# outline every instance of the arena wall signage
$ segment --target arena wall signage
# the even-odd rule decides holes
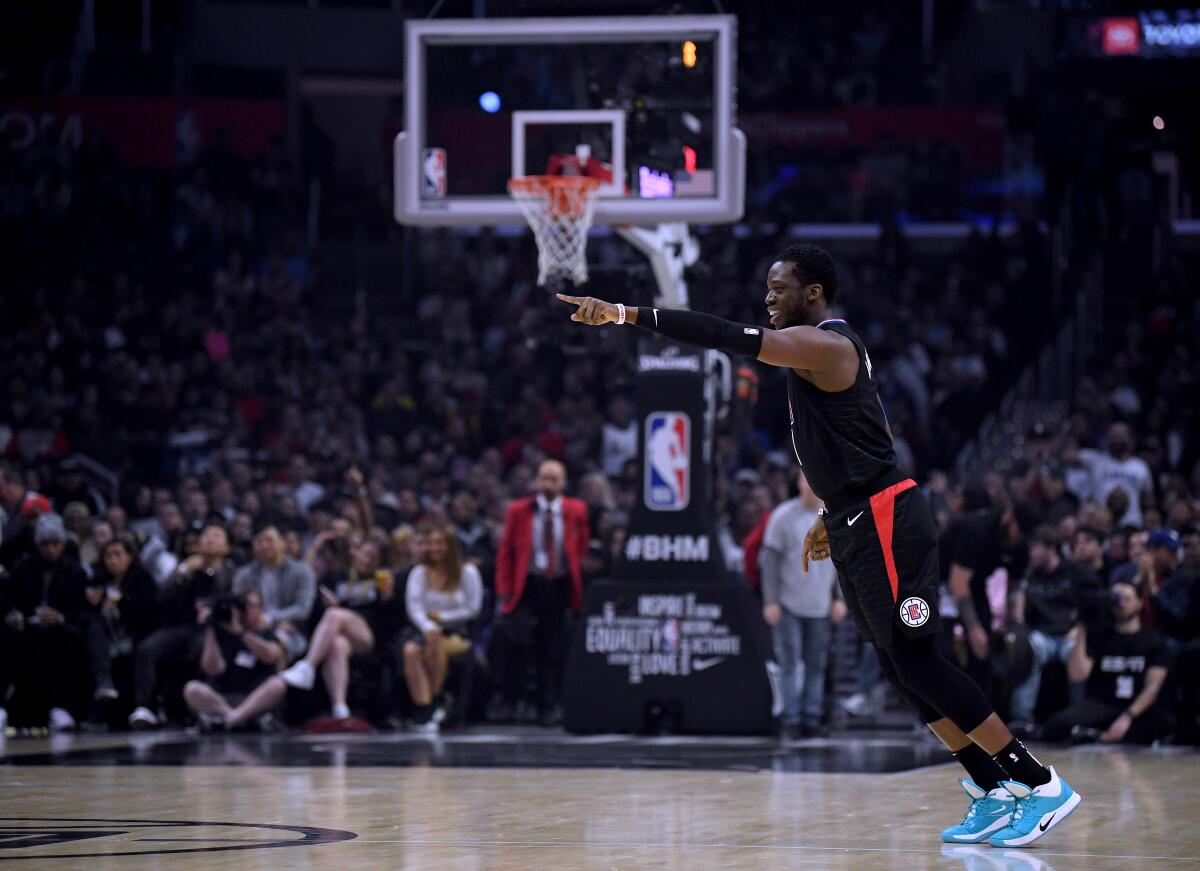
[[[1137,57],[1155,59],[1200,57],[1200,9],[1183,9],[1173,10],[1151,9],[1118,16],[1074,18],[1069,22],[1065,32],[1068,53],[1104,57]]]
[[[638,410],[641,426],[642,495],[631,516],[628,536],[612,581],[596,581],[588,587],[581,626],[573,639],[564,686],[564,723],[571,731],[676,731],[698,733],[755,734],[765,732],[782,707],[769,638],[756,601],[745,584],[730,580],[717,539],[712,506],[712,445],[718,412],[723,357],[649,338],[639,347]]]
[[[281,102],[228,100],[78,97],[0,99],[0,139],[17,152],[29,148],[44,136],[61,148],[75,150],[95,137],[110,143],[124,161],[132,165],[169,168],[192,163],[223,134],[232,152],[249,159],[260,155],[284,133],[285,111]]]

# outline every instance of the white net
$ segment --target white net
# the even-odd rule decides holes
[[[592,223],[599,183],[597,179],[584,176],[527,176],[509,179],[509,193],[519,205],[534,233],[539,252],[539,286],[553,279],[568,279],[578,286],[587,281],[586,245],[588,232]]]

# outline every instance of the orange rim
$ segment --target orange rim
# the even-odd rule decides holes
[[[543,197],[546,201],[548,213],[554,217],[577,217],[582,214],[588,199],[595,194],[600,185],[599,179],[583,176],[525,176],[512,178],[508,181],[508,190],[512,195],[530,198]]]

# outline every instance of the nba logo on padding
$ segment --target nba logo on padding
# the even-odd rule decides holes
[[[647,416],[645,432],[645,491],[644,496],[646,507],[656,511],[681,511],[689,505],[690,465],[690,418],[682,412],[655,412]]]

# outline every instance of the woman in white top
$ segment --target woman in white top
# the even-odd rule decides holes
[[[434,527],[425,532],[426,549],[423,562],[410,571],[406,587],[406,607],[412,627],[406,630],[402,651],[404,673],[412,700],[417,707],[416,720],[419,725],[428,725],[433,714],[433,699],[441,691],[450,657],[470,650],[467,624],[480,613],[483,592],[481,576],[475,565],[464,563],[457,540],[450,527]]]

